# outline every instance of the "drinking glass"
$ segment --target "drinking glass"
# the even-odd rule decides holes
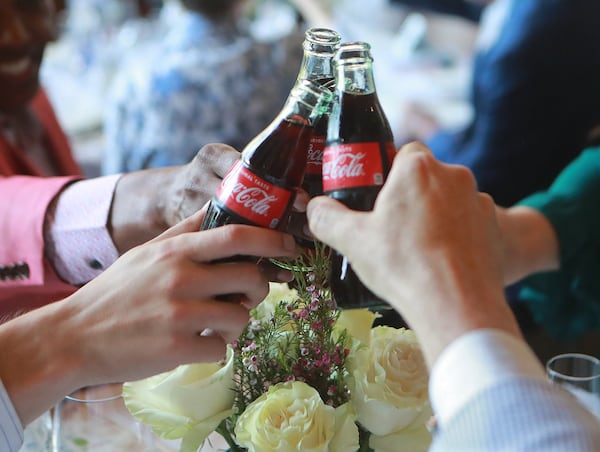
[[[567,353],[555,356],[548,361],[546,365],[547,374],[550,380],[562,386],[576,396],[580,402],[586,406],[593,413],[600,418],[600,359],[594,357],[589,355],[577,353]]]
[[[146,451],[173,451],[175,448],[156,440],[150,429],[133,418],[126,408],[121,396],[122,384],[111,384],[88,387],[81,389],[66,397],[54,407],[53,413],[52,436],[52,452],[112,452],[117,450]]]

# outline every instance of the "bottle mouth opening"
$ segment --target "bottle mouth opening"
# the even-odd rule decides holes
[[[341,41],[341,37],[339,33],[334,30],[326,28],[311,28],[306,31],[305,36],[306,41],[315,43],[320,44],[339,45]]]
[[[306,31],[305,35],[305,39],[303,43],[303,49],[308,52],[334,55],[340,45],[341,37],[337,31],[325,28],[313,28]]]
[[[373,62],[373,58],[371,52],[371,45],[365,42],[356,41],[342,44],[336,54],[333,60],[333,64],[337,66],[341,65],[358,64],[366,62],[366,61]]]

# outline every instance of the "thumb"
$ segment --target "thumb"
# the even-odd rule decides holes
[[[318,239],[335,249],[342,254],[346,254],[347,249],[352,240],[356,236],[358,225],[366,213],[354,211],[345,206],[340,202],[325,196],[319,196],[310,201],[307,208],[307,216],[311,233]]]

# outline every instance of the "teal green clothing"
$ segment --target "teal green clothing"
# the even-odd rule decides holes
[[[523,200],[518,204],[529,206],[541,212],[551,222],[557,233],[560,245],[560,270],[535,274],[524,280],[518,297],[527,303],[537,323],[541,324],[549,333],[562,338],[573,338],[589,331],[600,329],[600,147],[593,147],[586,150],[563,171],[547,191],[535,194]]]

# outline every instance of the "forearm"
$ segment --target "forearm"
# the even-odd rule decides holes
[[[69,326],[75,313],[69,303],[58,302],[44,307],[8,322],[0,326],[0,377],[22,423],[26,425],[69,393],[78,388],[78,370],[81,366],[78,337]]]
[[[503,238],[504,256],[504,283],[509,284],[517,281],[530,274],[538,272],[559,269],[559,245],[557,236],[550,222],[537,210],[523,206],[518,206],[507,209],[497,207],[496,214]]]
[[[133,247],[151,239],[169,227],[162,213],[168,207],[159,203],[172,198],[167,196],[157,196],[156,193],[160,190],[167,191],[177,171],[176,167],[167,169],[138,171],[123,175],[116,186],[110,213],[108,227],[116,247],[121,254]]]

